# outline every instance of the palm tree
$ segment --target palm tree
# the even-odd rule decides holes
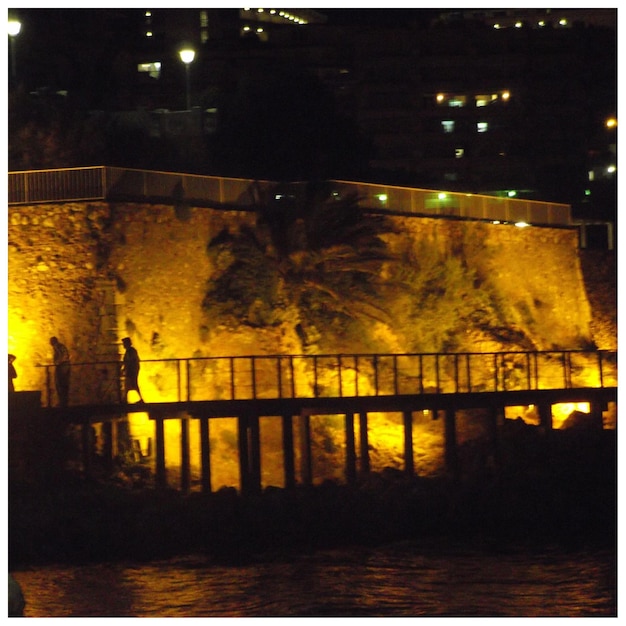
[[[386,313],[381,305],[384,285],[380,275],[383,265],[393,259],[382,236],[395,230],[391,222],[386,216],[365,213],[359,206],[359,199],[356,195],[334,196],[326,186],[308,184],[302,194],[281,194],[277,188],[257,203],[255,227],[242,225],[235,233],[225,229],[208,244],[208,252],[221,269],[211,278],[204,303],[205,307],[232,318],[234,322],[260,326],[286,322],[297,335],[304,348],[315,339],[311,331],[316,324],[370,318],[386,321]]]

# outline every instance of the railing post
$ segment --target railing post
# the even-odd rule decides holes
[[[471,378],[471,373],[470,360],[471,356],[468,352],[465,356],[466,356],[466,366],[467,386],[467,390],[470,394],[472,389]]]
[[[313,356],[314,378],[314,397],[318,398],[318,381],[317,360],[317,356],[315,355]]]
[[[231,400],[235,400],[235,384],[234,361],[234,357],[230,356],[232,357],[229,357],[230,369],[230,375],[231,395]]]
[[[375,354],[372,360],[374,368],[375,395],[378,396],[379,394],[379,388],[378,367],[378,358]]]
[[[599,350],[597,353],[598,359],[599,377],[600,387],[602,388],[604,387],[603,374],[603,364],[602,351]]]
[[[342,388],[342,362],[341,355],[338,355],[337,361],[338,375],[338,385],[339,397],[343,397]]]
[[[276,359],[277,369],[278,394],[279,398],[283,398],[282,389],[282,378],[281,361],[281,357],[277,355]]]
[[[191,401],[191,363],[190,359],[185,359],[186,369],[186,380],[187,384],[186,399],[187,403]]]
[[[355,396],[358,397],[359,395],[359,387],[358,383],[359,379],[359,369],[358,365],[359,359],[358,355],[354,355],[354,361],[355,383]]]
[[[423,355],[419,353],[418,363],[419,361],[419,388],[420,394],[424,394],[424,389],[423,368]]]
[[[257,399],[256,384],[256,375],[255,366],[256,358],[257,357],[253,356],[250,359],[251,371],[251,375],[252,395],[253,399]]]
[[[393,356],[393,360],[394,382],[394,394],[398,396],[398,371],[397,360],[397,356],[395,353]]]
[[[295,378],[293,361],[293,357],[291,354],[289,357],[290,374],[291,386],[291,397],[294,398],[296,397],[295,384]]]

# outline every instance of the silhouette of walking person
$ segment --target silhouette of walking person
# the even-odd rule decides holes
[[[15,392],[14,379],[18,376],[14,365],[13,364],[16,359],[15,355],[8,353],[8,390],[11,394],[11,392]]]
[[[144,402],[138,383],[138,376],[140,368],[140,359],[137,350],[132,346],[132,342],[130,338],[126,337],[121,340],[125,349],[123,360],[122,372],[125,379],[125,401],[128,402],[128,393],[135,390],[139,396],[139,402],[142,403]]]
[[[59,405],[63,407],[68,406],[70,379],[70,362],[69,353],[65,345],[60,342],[56,336],[50,338],[50,343],[53,348],[53,359],[55,366],[55,382]]]

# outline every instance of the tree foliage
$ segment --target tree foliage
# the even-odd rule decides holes
[[[257,216],[254,227],[243,225],[235,232],[225,229],[209,242],[207,250],[217,270],[209,281],[204,307],[214,314],[230,317],[232,321],[257,326],[279,323],[290,316],[289,321],[300,326],[299,332],[306,336],[306,326],[352,319],[386,319],[386,312],[382,304],[385,285],[381,279],[381,266],[392,259],[382,235],[393,230],[392,224],[385,216],[366,214],[359,208],[357,196],[335,197],[319,186],[309,185],[304,194],[287,197],[276,192],[256,207]]]

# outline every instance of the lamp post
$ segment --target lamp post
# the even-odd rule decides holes
[[[16,65],[15,40],[17,36],[21,30],[21,24],[18,20],[12,19],[8,19],[8,32],[10,44],[11,64],[11,77],[14,82],[16,78]]]
[[[186,109],[190,111],[190,90],[189,67],[195,57],[195,51],[190,48],[186,48],[179,51],[179,55],[181,60],[185,65],[186,73]]]

